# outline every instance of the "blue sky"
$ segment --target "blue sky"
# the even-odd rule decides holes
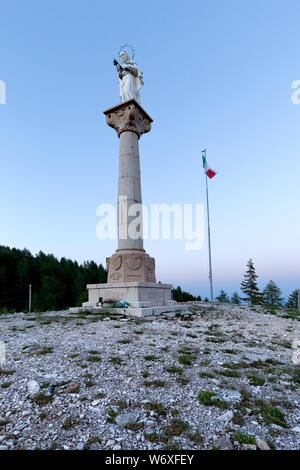
[[[119,103],[119,93],[112,63],[122,43],[134,44],[136,60],[144,74],[145,84],[141,92],[142,105],[154,120],[152,131],[140,139],[143,202],[147,205],[154,203],[205,203],[205,183],[200,160],[201,150],[206,146],[208,161],[219,173],[209,184],[210,193],[214,280],[216,293],[223,288],[230,293],[239,288],[248,257],[254,258],[261,288],[270,278],[279,284],[285,296],[300,285],[300,220],[299,215],[300,131],[300,105],[291,103],[292,81],[300,79],[299,42],[300,4],[298,0],[157,1],[145,2],[115,2],[66,0],[22,1],[11,0],[1,4],[0,53],[0,77],[7,85],[7,103],[0,106],[1,183],[0,188],[1,244],[29,249],[34,254],[40,251],[79,260],[92,259],[103,264],[116,248],[116,241],[100,241],[96,236],[96,209],[99,204],[115,202],[117,193],[118,141],[114,131],[106,125],[102,110]],[[201,251],[185,251],[185,241],[146,240],[145,247],[156,260],[158,280],[175,284],[202,296],[209,295],[207,241]]]

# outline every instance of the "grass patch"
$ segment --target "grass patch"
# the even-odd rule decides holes
[[[43,393],[38,393],[38,394],[32,397],[32,401],[40,406],[44,406],[52,402],[53,397],[50,395],[46,395]]]
[[[236,350],[229,349],[225,349],[221,351],[227,354],[231,354],[233,355],[238,354],[238,351]]]
[[[214,374],[213,374],[206,372],[200,372],[199,375],[200,378],[213,378],[215,377]]]
[[[121,365],[122,363],[122,361],[120,357],[116,356],[112,356],[111,358],[110,356],[110,362],[116,364]]]
[[[73,428],[78,424],[79,424],[79,421],[71,417],[65,419],[62,425],[62,429],[67,430],[69,430]]]
[[[279,409],[277,407],[266,404],[262,404],[261,409],[261,413],[266,424],[270,424],[272,423],[283,427],[286,428],[287,426],[284,415],[284,413]]]
[[[211,343],[222,343],[226,342],[226,341],[220,338],[208,337],[210,338],[206,338],[205,341]]]
[[[0,369],[0,375],[8,376],[13,374],[15,371],[16,370],[8,370]]]
[[[91,355],[88,359],[89,362],[100,362],[101,360],[101,358],[100,357],[95,355]]]
[[[203,404],[205,406],[214,406],[218,407],[222,409],[227,409],[228,407],[226,403],[220,400],[212,400],[212,397],[216,396],[214,392],[206,391],[200,391],[198,394],[198,399],[202,405]]]
[[[182,385],[187,385],[190,381],[190,379],[186,377],[178,377],[177,376],[176,381]]]
[[[188,433],[187,436],[192,442],[199,445],[203,444],[204,439],[203,438],[198,432],[193,432],[195,433]]]
[[[38,355],[44,355],[53,353],[53,348],[51,347],[45,347],[41,349],[38,353]]]
[[[243,362],[238,362],[240,363],[224,363],[223,366],[224,368],[237,370],[241,368],[249,368],[249,365],[247,363]]]
[[[146,440],[152,443],[156,443],[160,441],[161,437],[156,433],[144,433],[144,436]]]
[[[232,421],[235,424],[241,426],[244,424],[244,418],[242,414],[238,412],[236,413],[235,413],[233,418]]]
[[[211,398],[216,395],[215,394],[214,392],[206,391],[200,391],[198,394],[198,399],[200,402],[201,403],[206,406],[210,406],[214,405],[214,402],[211,401]]]
[[[300,384],[300,367],[296,367],[298,368],[294,368],[293,372],[292,377],[293,382],[297,384]]]
[[[88,388],[93,386],[94,384],[94,382],[90,380],[86,380],[85,382],[85,386],[88,387]]]
[[[265,384],[265,380],[262,376],[252,375],[248,375],[248,377],[250,381],[250,385],[257,386],[261,386]]]
[[[234,370],[227,369],[223,370],[215,370],[215,373],[222,375],[226,377],[237,378],[241,377],[241,375],[238,371]]]
[[[182,369],[178,367],[177,367],[174,365],[167,367],[165,370],[170,373],[181,374],[182,374]]]
[[[114,423],[115,419],[116,415],[117,417],[117,412],[110,408],[107,411],[108,419],[107,417],[107,422],[110,423]]]
[[[154,361],[158,359],[155,355],[145,355],[144,358],[145,361]]]
[[[187,431],[189,428],[189,426],[186,422],[176,418],[172,420],[170,424],[164,426],[163,430],[167,437],[179,436],[183,433]]]
[[[9,423],[9,420],[4,418],[5,419],[0,419],[0,427],[5,426]]]
[[[153,380],[151,381],[144,381],[143,384],[144,386],[149,387],[164,387],[166,383],[165,381],[157,380]]]
[[[144,407],[146,410],[153,411],[159,416],[166,416],[167,412],[167,410],[161,403],[157,402],[155,402],[145,403]]]
[[[90,445],[97,443],[101,443],[101,440],[99,436],[93,436],[88,440],[87,444]]]
[[[9,386],[13,383],[12,382],[8,382],[10,381],[2,383],[1,387],[2,389],[6,389],[10,387]]]
[[[192,360],[190,356],[185,354],[178,356],[178,360],[180,364],[186,365],[188,366],[192,365]]]
[[[234,439],[241,444],[255,444],[255,438],[254,436],[245,434],[241,432],[236,432],[234,435]]]

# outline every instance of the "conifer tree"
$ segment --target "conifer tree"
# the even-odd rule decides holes
[[[244,275],[244,279],[241,283],[241,291],[247,296],[242,300],[245,300],[249,303],[253,305],[258,304],[262,302],[262,295],[259,291],[256,280],[258,276],[255,271],[253,260],[250,257],[247,264],[247,269]]]
[[[237,304],[237,305],[241,303],[241,300],[237,292],[234,292],[232,295],[231,299],[231,303],[236,304]]]
[[[264,303],[269,304],[267,305],[277,306],[282,304],[281,291],[274,281],[270,280],[268,284],[266,286],[263,292],[263,299]]]
[[[286,307],[288,308],[292,308],[294,309],[298,308],[298,291],[296,290],[294,290],[290,295],[286,303]]]
[[[229,302],[229,300],[228,296],[224,290],[221,290],[219,295],[215,298],[220,302]]]

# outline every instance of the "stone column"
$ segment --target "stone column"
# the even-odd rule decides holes
[[[128,231],[129,223],[138,218],[140,223],[139,232],[142,232],[142,202],[141,185],[140,172],[139,149],[138,136],[135,132],[129,131],[123,131],[120,136],[119,172],[118,193],[118,251],[124,249],[143,250],[143,238],[141,237],[135,239],[130,237]],[[134,209],[140,207],[140,211],[130,216],[128,214],[129,209]]]
[[[139,154],[139,139],[142,134],[150,131],[152,119],[135,100],[131,99],[105,111],[107,124],[116,130],[120,141],[119,164],[118,205],[118,248],[116,253],[107,259],[108,283],[118,282],[155,282],[155,260],[148,255],[143,248],[142,227],[142,201]],[[133,205],[140,210],[132,215],[127,215]],[[131,230],[136,225],[138,230],[133,230],[133,236],[129,229],[131,223]],[[141,234],[137,239],[136,235],[137,231]]]

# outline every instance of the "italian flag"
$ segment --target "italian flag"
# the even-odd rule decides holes
[[[202,153],[202,157],[204,172],[210,179],[214,177],[217,173],[216,171],[215,171],[209,166],[204,152]]]

